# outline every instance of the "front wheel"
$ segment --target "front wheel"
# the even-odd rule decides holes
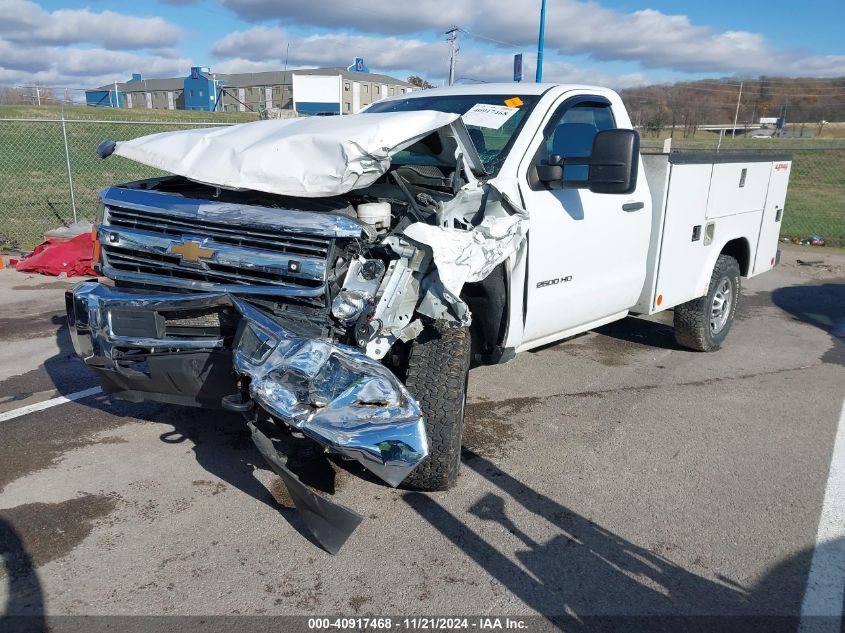
[[[468,328],[452,328],[440,323],[428,324],[417,339],[410,343],[405,376],[405,385],[419,404],[425,417],[429,454],[410,474],[401,485],[407,488],[425,491],[445,490],[453,486],[457,480],[460,464],[460,455],[467,387],[468,370],[470,364],[471,336]]]
[[[740,278],[741,272],[738,262],[732,256],[720,255],[713,270],[708,291],[705,296],[677,306],[674,313],[674,328],[676,341],[685,347],[698,351],[714,351],[719,349],[724,341],[732,325],[741,286]]]

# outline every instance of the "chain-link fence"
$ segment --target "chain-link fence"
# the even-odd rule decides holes
[[[41,242],[46,231],[81,220],[93,221],[96,212],[97,192],[110,184],[163,175],[159,171],[116,156],[101,160],[95,150],[103,139],[125,140],[162,131],[233,124],[214,121],[150,121],[14,118],[0,118],[0,247],[29,249]]]
[[[80,220],[94,220],[97,192],[108,185],[163,174],[152,169],[116,156],[101,161],[95,152],[98,145],[104,138],[124,140],[161,131],[233,124],[224,117],[207,113],[191,113],[191,120],[130,120],[87,117],[106,116],[90,109],[79,108],[85,112],[66,115],[56,112],[54,118],[0,117],[0,248],[30,249],[42,241],[44,232]],[[845,144],[804,139],[786,144],[776,140],[755,141],[724,139],[720,151],[760,149],[792,152],[794,159],[782,230],[784,238],[810,243],[817,237],[829,246],[845,246]],[[677,143],[674,148],[715,149],[715,141]],[[659,143],[646,137],[642,145],[647,148],[659,147]]]

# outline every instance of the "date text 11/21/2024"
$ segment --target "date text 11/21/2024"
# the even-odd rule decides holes
[[[430,630],[438,631],[451,630],[528,630],[528,622],[522,618],[480,616],[475,618],[463,617],[406,617],[402,618],[382,617],[308,618],[308,629],[314,631],[326,631],[334,629],[347,630]]]

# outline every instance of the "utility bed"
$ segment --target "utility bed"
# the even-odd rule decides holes
[[[770,270],[776,264],[777,246],[792,158],[788,154],[756,153],[676,152],[669,153],[643,154],[642,159],[651,194],[653,210],[646,279],[641,296],[632,311],[649,315],[705,295],[715,259],[719,253],[717,234],[721,232],[739,236],[729,246],[740,265],[744,276],[751,277]]]

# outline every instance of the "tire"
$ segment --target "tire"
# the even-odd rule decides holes
[[[405,385],[420,405],[426,420],[426,430],[430,453],[411,473],[403,482],[403,487],[424,491],[446,490],[454,485],[458,478],[471,347],[471,336],[468,328],[450,328],[440,324],[431,324],[410,344],[405,375]]]
[[[740,268],[736,259],[727,255],[719,255],[711,277],[707,295],[677,306],[674,312],[674,328],[676,341],[681,345],[692,350],[710,352],[720,348],[732,326],[741,287]],[[722,307],[718,308],[721,301]]]

